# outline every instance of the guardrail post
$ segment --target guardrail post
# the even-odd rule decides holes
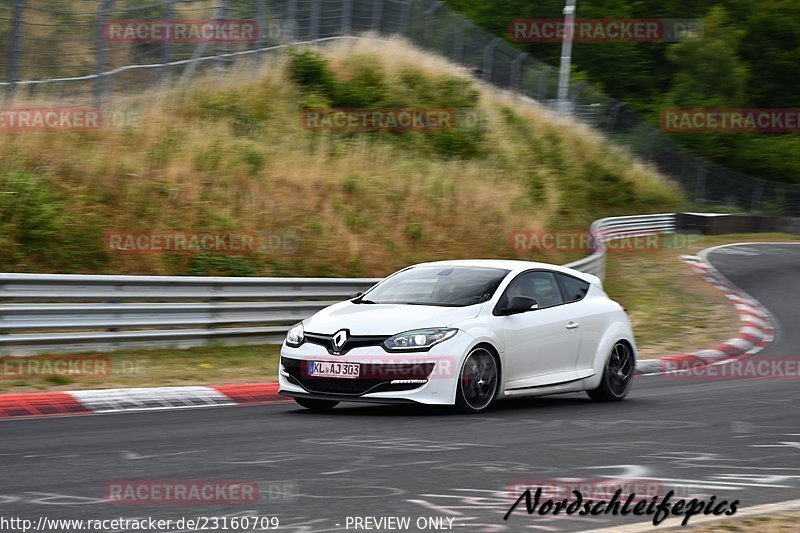
[[[104,94],[107,90],[106,83],[107,79],[105,73],[107,69],[107,59],[108,43],[105,36],[105,28],[108,22],[110,12],[113,7],[114,0],[103,0],[100,10],[96,32],[96,57],[95,74],[96,74],[94,90],[95,108],[102,108]]]
[[[352,11],[352,0],[343,0],[342,9],[342,14],[341,29],[340,31],[341,35],[348,35],[351,33]]]
[[[309,40],[315,40],[319,37],[320,14],[320,0],[312,0],[311,5],[312,12],[311,13],[311,24],[310,31]]]
[[[483,54],[483,76],[486,81],[491,81],[493,60],[493,56],[494,48],[503,40],[499,38],[494,38],[489,44],[484,47]]]
[[[8,52],[8,81],[12,83],[7,87],[7,98],[12,98],[16,88],[16,82],[18,82],[20,77],[20,60],[22,48],[21,46],[23,13],[25,5],[25,0],[14,0],[12,13],[10,42]]]
[[[372,13],[371,26],[372,30],[379,33],[381,30],[381,24],[383,8],[383,0],[373,0],[373,9]]]

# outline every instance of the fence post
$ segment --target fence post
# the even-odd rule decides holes
[[[577,101],[579,97],[581,92],[586,88],[587,84],[586,82],[583,82],[574,89],[574,93],[570,100],[570,113],[574,113],[576,107]]]
[[[510,88],[513,90],[517,90],[519,86],[520,77],[521,65],[528,56],[528,53],[523,52],[518,55],[513,62],[511,68],[511,73],[509,83]]]
[[[704,201],[705,187],[706,182],[707,168],[705,163],[701,163],[698,169],[697,181],[695,188],[695,201],[700,202]]]
[[[383,0],[373,0],[373,10],[372,15],[371,26],[372,30],[379,33],[381,29],[381,25],[383,6]]]
[[[761,200],[763,193],[764,183],[762,179],[758,179],[752,197],[750,210],[754,212],[759,212]]]
[[[114,0],[103,0],[100,10],[98,21],[96,40],[96,58],[95,73],[97,76],[95,79],[94,92],[95,108],[102,108],[104,94],[106,90],[106,75],[104,74],[107,70],[107,56],[108,44],[105,35],[105,28],[108,22],[109,14],[113,7]]]
[[[435,1],[432,5],[425,13],[425,41],[428,46],[431,46],[433,38],[433,29],[434,23],[433,16],[436,11],[441,7],[442,3],[441,1]]]
[[[492,71],[493,55],[494,49],[496,45],[500,43],[503,40],[499,38],[494,38],[489,44],[484,47],[483,54],[483,76],[485,80],[491,82]]]
[[[552,66],[548,65],[542,69],[539,82],[538,100],[542,102],[546,101],[547,95],[547,84],[549,80],[550,74],[553,68]]]
[[[627,102],[621,101],[615,104],[609,111],[609,118],[606,130],[608,134],[612,133],[615,129],[618,118],[623,107],[627,105]]]
[[[188,63],[181,76],[180,85],[184,86],[188,84],[193,76],[201,57],[203,57],[204,54],[209,41],[203,40],[197,44],[193,52],[190,62]],[[225,0],[222,0],[220,5],[214,18],[220,19],[225,17],[226,11]],[[221,62],[221,59],[216,60]]]
[[[226,19],[227,17],[228,9],[227,0],[218,0],[220,1],[215,19]],[[214,53],[218,56],[228,52],[227,45],[218,41]],[[217,64],[215,69],[219,72],[224,71],[224,66],[226,59],[220,58],[214,62]]]
[[[266,41],[266,37],[268,30],[266,20],[265,0],[256,0],[256,21],[258,29],[258,38],[254,44],[255,48],[261,48],[265,46]]]
[[[293,42],[297,36],[297,30],[298,26],[296,20],[296,0],[289,0],[287,6],[286,18],[284,24],[284,28],[287,32],[283,41],[286,44]]]
[[[171,44],[169,39],[165,39],[162,45],[162,63],[167,63],[170,61],[171,53]],[[171,20],[173,16],[173,0],[165,0],[164,11],[164,20]]]
[[[342,11],[341,35],[348,35],[351,33],[352,19],[352,0],[343,0]]]
[[[400,28],[400,35],[406,35],[408,31],[411,3],[410,5],[410,0],[405,1],[403,4],[401,15]]]
[[[311,5],[312,12],[311,15],[311,26],[310,31],[309,40],[315,40],[319,37],[320,14],[320,0],[312,0]]]
[[[14,0],[12,16],[12,23],[11,34],[8,53],[8,81],[12,83],[7,87],[7,98],[12,98],[16,88],[16,82],[18,82],[20,77],[20,60],[21,52],[22,22],[25,0]]]
[[[458,25],[454,35],[454,49],[453,58],[456,63],[462,63],[463,57],[463,43],[465,28],[467,23],[466,19],[461,21]]]
[[[646,135],[642,155],[643,159],[650,162],[654,162],[653,151],[654,145],[654,141],[659,132],[660,131],[654,128]]]

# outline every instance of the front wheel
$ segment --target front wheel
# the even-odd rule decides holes
[[[625,342],[617,342],[612,349],[607,360],[605,369],[599,386],[595,390],[586,391],[590,398],[596,401],[609,402],[622,400],[628,393],[632,385],[635,368],[635,358],[632,350]]]
[[[484,348],[478,347],[471,351],[464,361],[459,377],[456,394],[456,406],[461,412],[470,413],[476,413],[481,412],[488,408],[497,393],[499,378],[499,370],[496,357]]]
[[[296,403],[305,408],[315,411],[327,411],[332,409],[340,402],[331,400],[323,400],[307,398],[295,397],[294,399]]]

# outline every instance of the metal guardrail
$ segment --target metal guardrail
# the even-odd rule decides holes
[[[167,347],[183,348],[213,343],[232,344],[260,344],[282,342],[288,327],[336,301],[341,301],[374,285],[381,278],[289,278],[126,276],[24,274],[0,274],[0,354],[23,355],[52,352],[107,351],[132,348]],[[591,255],[566,266],[604,278],[607,241],[626,236],[675,232],[675,214],[602,218],[590,226],[597,246]]]
[[[105,351],[141,347],[173,346],[182,348],[218,342],[225,344],[258,344],[282,341],[288,327],[330,304],[350,297],[376,283],[380,279],[360,278],[258,278],[64,275],[30,274],[0,274],[0,301],[9,303],[0,303],[0,353],[18,355],[50,352]]]
[[[565,266],[587,273],[598,276],[601,280],[605,278],[606,256],[607,249],[606,242],[617,239],[633,236],[640,236],[665,233],[675,233],[676,214],[662,214],[604,218],[596,221],[590,226],[590,233],[594,238],[596,246],[592,254],[580,260],[570,263]]]

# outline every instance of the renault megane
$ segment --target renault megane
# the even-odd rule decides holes
[[[481,412],[497,399],[585,391],[594,401],[621,401],[631,388],[635,368],[636,346],[631,324],[624,307],[607,296],[598,277],[565,267],[522,261],[488,260],[461,260],[417,264],[392,274],[358,297],[327,307],[290,329],[282,347],[279,372],[280,392],[307,408],[325,411],[344,401],[454,405],[463,412]]]

